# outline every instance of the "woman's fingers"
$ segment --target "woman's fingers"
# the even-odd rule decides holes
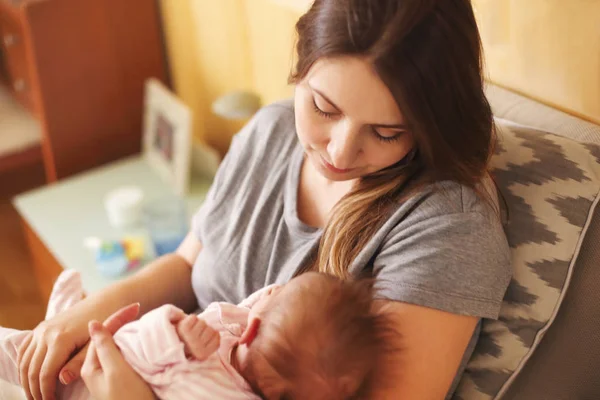
[[[81,377],[89,391],[99,399],[107,398],[106,393],[107,389],[107,383],[102,374],[103,374],[97,355],[96,348],[92,340],[90,343],[81,371]]]
[[[111,334],[115,333],[124,325],[136,319],[139,313],[140,307],[140,303],[134,303],[120,309],[114,313],[105,320],[103,324]]]
[[[29,386],[29,371],[31,360],[34,354],[35,346],[32,339],[23,351],[23,355],[20,359],[19,364],[19,371],[20,381],[26,396],[29,400],[33,399]]]
[[[21,366],[21,360],[22,360],[25,353],[31,343],[33,339],[33,332],[29,332],[26,336],[20,345],[17,350],[17,364]]]
[[[101,369],[97,356],[96,349],[92,341],[91,343],[90,341],[83,365],[81,369],[81,376],[85,383],[88,384],[89,379],[91,379],[97,371]]]
[[[37,340],[33,334],[28,335],[18,350],[19,378],[28,399],[41,400],[51,400],[55,399],[56,381],[58,379],[65,384],[71,383],[78,378],[85,358],[87,346],[80,351],[65,365],[65,362],[74,349],[72,345],[68,346],[64,335],[57,330],[42,329]],[[135,319],[139,313],[139,304],[133,304],[119,310],[108,318],[105,323],[109,335],[115,332],[125,324]],[[115,346],[111,338],[110,343],[104,346],[104,351],[110,350],[110,345]]]
[[[121,354],[107,328],[95,320],[89,323],[89,331],[91,338],[91,343],[82,370],[82,377],[91,395],[98,400],[156,399],[153,393],[148,385],[127,363]]]
[[[139,313],[140,305],[139,303],[135,303],[120,309],[106,319],[104,325],[108,330],[112,334],[116,333],[122,326],[136,319]],[[69,384],[81,376],[81,369],[86,359],[86,355],[89,350],[87,344],[83,349],[76,354],[60,371],[59,378],[63,384]]]
[[[47,352],[47,348],[45,343],[42,342],[37,345],[31,360],[28,371],[29,390],[31,394],[35,400],[43,400],[40,385],[40,372]]]
[[[29,347],[33,339],[33,332],[30,332],[25,338],[17,350],[17,365],[19,369],[20,381],[21,386],[23,386],[23,381],[21,373],[21,368],[24,364],[23,362],[25,354]]]
[[[70,359],[60,371],[59,375],[59,379],[63,385],[67,385],[71,383],[80,377],[80,372],[82,367],[89,347],[89,342],[74,356]]]
[[[99,365],[103,372],[108,376],[117,373],[124,361],[114,341],[112,336],[108,330],[95,320],[89,323],[89,330],[93,343],[95,347]]]
[[[62,381],[59,372],[72,351],[72,349],[58,342],[52,346],[48,347],[45,356],[39,375],[39,383],[43,399],[55,399],[57,377]]]

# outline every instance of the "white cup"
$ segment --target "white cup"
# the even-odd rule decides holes
[[[105,196],[104,203],[109,222],[114,228],[123,228],[137,225],[141,222],[142,208],[142,204],[144,196],[143,192],[139,187],[133,186],[124,186],[111,191]]]

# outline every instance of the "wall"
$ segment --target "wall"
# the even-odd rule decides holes
[[[194,110],[194,136],[225,153],[231,137],[245,123],[226,121],[210,113],[210,104],[221,95],[235,89],[251,89],[260,94],[264,104],[292,95],[292,89],[285,84],[292,62],[295,21],[309,5],[310,0],[161,0],[169,59],[176,93]],[[600,26],[597,19],[600,14],[600,1],[580,0],[473,0],[480,25],[486,53],[489,78],[493,82],[590,120],[600,122]]]
[[[488,72],[491,81],[586,119],[600,123],[600,0],[474,0],[486,53]]]
[[[294,37],[294,25],[302,10],[296,3],[293,8],[284,3],[290,0],[161,0],[166,43],[174,89],[180,98],[192,108],[194,116],[194,136],[217,149],[221,154],[225,153],[232,137],[246,121],[233,122],[224,120],[211,112],[210,105],[216,99],[229,91],[243,89],[256,91],[261,97],[264,104],[292,96],[292,89],[287,84],[287,77],[292,65]]]

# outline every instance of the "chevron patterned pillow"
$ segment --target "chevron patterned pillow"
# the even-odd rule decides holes
[[[555,318],[569,284],[571,274],[594,209],[600,200],[600,146],[589,143],[583,143],[545,132],[497,119],[498,144],[491,164],[492,172],[508,207],[508,220],[505,229],[512,252],[513,278],[507,290],[498,320],[483,320],[480,338],[453,399],[458,400],[489,400],[498,398],[505,391],[534,351]]]

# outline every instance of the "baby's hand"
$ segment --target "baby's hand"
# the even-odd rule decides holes
[[[186,356],[191,356],[200,361],[207,359],[213,353],[218,350],[220,343],[220,336],[218,332],[206,324],[206,322],[195,315],[188,315],[177,324],[177,332],[184,343],[184,347]]]

